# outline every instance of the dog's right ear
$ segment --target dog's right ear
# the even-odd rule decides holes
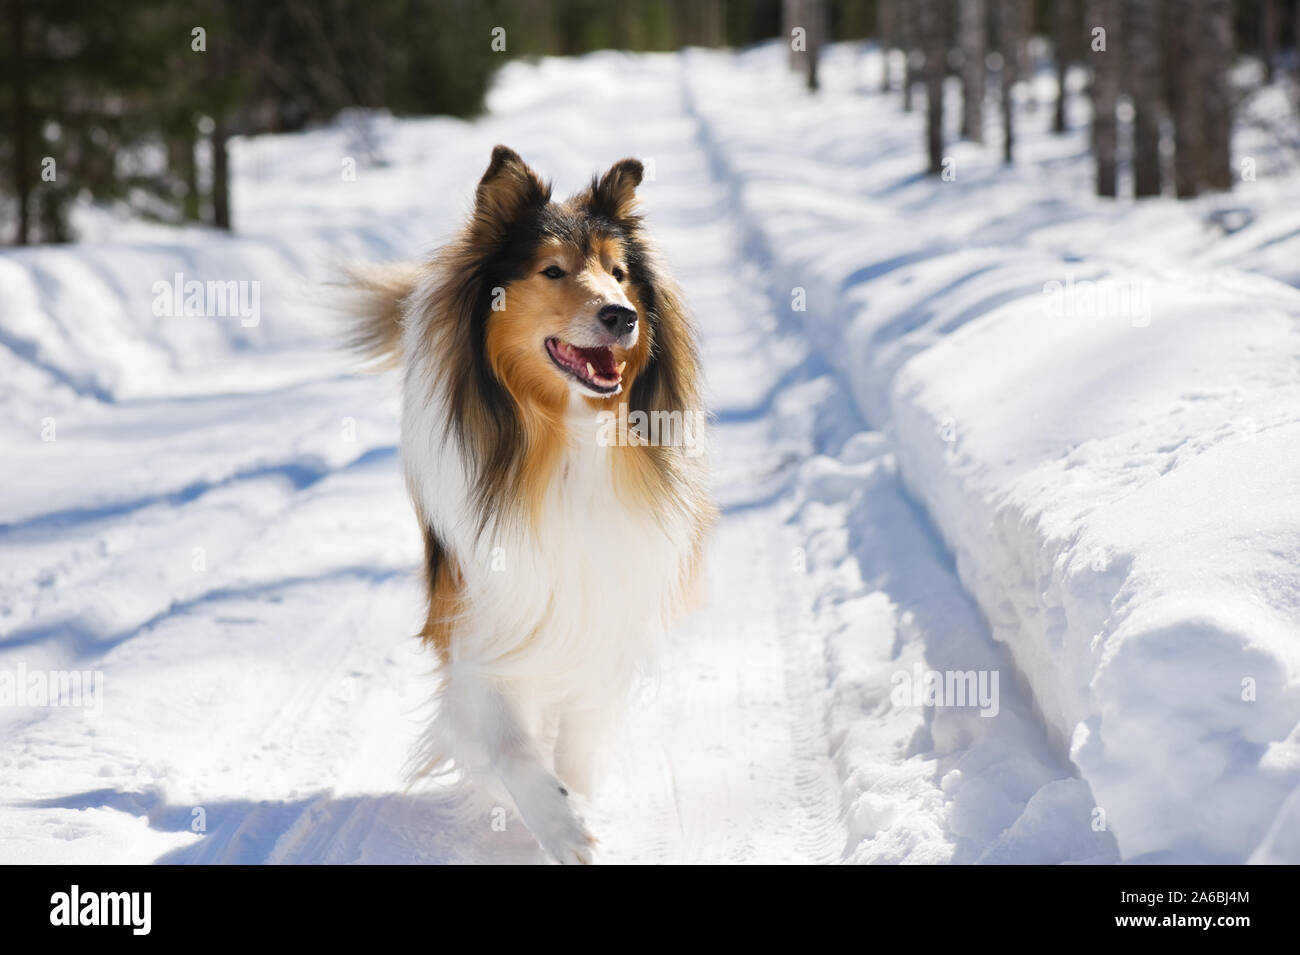
[[[545,204],[550,199],[550,189],[522,159],[515,151],[498,144],[493,150],[490,163],[478,185],[476,193],[475,217],[479,224],[495,231],[503,229],[518,221],[531,210]]]

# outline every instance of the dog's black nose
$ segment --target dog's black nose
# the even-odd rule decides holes
[[[635,327],[637,319],[637,313],[632,309],[625,306],[614,304],[608,304],[601,308],[597,316],[600,322],[613,333],[620,335],[628,333]]]

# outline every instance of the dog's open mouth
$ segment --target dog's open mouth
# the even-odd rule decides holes
[[[551,336],[545,342],[548,353],[555,364],[590,390],[601,395],[613,395],[621,389],[622,372],[627,362],[616,362],[612,348],[602,346],[585,348],[575,346]]]

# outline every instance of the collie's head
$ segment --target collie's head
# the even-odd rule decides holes
[[[652,334],[642,332],[644,308],[638,288],[648,281],[643,268],[633,277],[633,263],[639,264],[635,221],[632,217],[634,190],[643,177],[641,163],[630,159],[621,161],[582,194],[562,204],[549,201],[550,191],[515,154],[499,146],[478,189],[476,224],[500,236],[503,256],[495,265],[495,298],[486,317],[486,355],[498,380],[522,404],[562,407],[570,394],[588,397],[597,403],[621,393],[647,362]]]
[[[699,414],[698,365],[692,329],[676,288],[656,260],[636,210],[643,165],[635,159],[622,159],[565,202],[551,200],[551,189],[514,151],[498,145],[477,188],[473,214],[461,234],[438,255],[434,281],[420,310],[426,318],[423,347],[441,370],[456,435],[479,486],[482,524],[505,511],[510,489],[522,484],[539,494],[560,449],[568,442],[573,408],[624,414],[657,412]],[[672,481],[678,448],[637,445],[646,466],[639,483],[653,485]]]

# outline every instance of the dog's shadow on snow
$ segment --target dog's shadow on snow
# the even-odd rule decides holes
[[[107,788],[15,804],[33,810],[112,810],[143,818],[156,832],[193,833],[192,843],[167,851],[153,861],[157,864],[521,864],[545,862],[543,853],[517,817],[465,786],[443,786],[431,791],[340,796],[324,791],[291,800],[222,800],[183,805],[168,802],[157,789],[131,792]]]

